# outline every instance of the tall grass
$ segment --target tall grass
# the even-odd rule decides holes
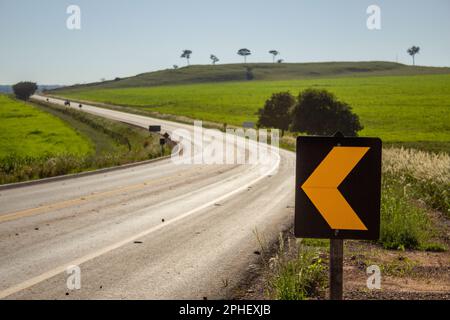
[[[0,164],[0,184],[10,183],[44,178],[96,169],[121,165],[128,163],[150,159],[157,156],[157,154],[147,153],[143,153],[136,151],[132,151],[124,153],[111,153],[99,155],[78,156],[69,154],[50,155],[46,155],[38,157],[20,157],[13,154],[1,159]]]
[[[420,249],[429,239],[430,224],[427,216],[423,209],[413,205],[411,201],[406,195],[404,186],[398,181],[396,177],[386,173],[383,177],[382,187],[381,208],[381,229],[379,242],[387,249]]]
[[[407,192],[413,197],[422,201],[433,208],[442,212],[448,217],[450,217],[450,201],[449,197],[450,183],[450,156],[445,153],[436,154],[410,149],[403,149],[394,148],[390,149],[385,149],[383,153],[383,171],[386,175],[395,176],[397,181],[405,187],[405,192]]]
[[[445,246],[431,242],[435,232],[424,206],[418,206],[416,201],[420,200],[429,206],[439,210],[448,216],[449,209],[448,202],[448,194],[450,178],[450,157],[446,154],[436,154],[413,150],[392,148],[383,150],[383,173],[381,207],[381,233],[379,242],[387,249],[406,249],[443,250]]]
[[[268,288],[269,294],[273,299],[282,300],[305,300],[314,297],[320,296],[324,289],[326,281],[326,267],[319,255],[319,250],[313,247],[306,246],[301,243],[293,243],[289,240],[286,247],[282,238],[280,236],[280,244],[276,256],[270,259],[269,264],[270,276],[269,274]]]

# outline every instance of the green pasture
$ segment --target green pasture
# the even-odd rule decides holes
[[[56,94],[76,99],[88,100],[128,106],[161,113],[185,116],[192,118],[236,125],[240,125],[245,121],[257,121],[256,111],[263,106],[264,102],[273,92],[289,91],[296,96],[300,90],[308,88],[323,88],[335,93],[338,98],[349,103],[360,117],[365,129],[361,132],[361,136],[377,136],[388,142],[450,142],[450,74],[439,75],[383,76],[304,79],[300,80],[231,82],[200,84],[111,89],[98,89],[94,87],[77,90],[60,91]]]
[[[47,155],[59,155],[63,154],[72,155],[85,155],[94,151],[93,145],[89,139],[81,135],[67,124],[58,118],[26,103],[15,100],[4,95],[0,95],[0,159],[8,156],[27,157],[36,158]]]

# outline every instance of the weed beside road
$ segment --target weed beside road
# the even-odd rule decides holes
[[[321,256],[321,251],[315,247],[306,245],[301,242],[291,241],[284,241],[280,236],[279,247],[276,255],[269,260],[268,271],[268,281],[267,285],[268,295],[272,298],[278,300],[302,300],[323,295],[327,279],[326,275],[327,267]]]
[[[386,173],[383,177],[381,204],[381,229],[379,242],[384,248],[397,250],[412,249],[426,249],[430,238],[431,226],[428,218],[424,209],[414,205],[409,197],[405,193],[404,185],[399,182],[396,177]]]

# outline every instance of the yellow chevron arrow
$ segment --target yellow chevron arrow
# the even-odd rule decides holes
[[[333,230],[368,230],[337,188],[369,150],[371,148],[365,147],[334,147],[301,187],[326,221]]]

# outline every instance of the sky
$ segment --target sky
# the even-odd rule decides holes
[[[269,50],[276,49],[281,53],[280,58],[288,62],[353,61],[384,60],[410,64],[412,60],[405,51],[412,45],[421,46],[421,52],[416,58],[416,64],[432,66],[450,66],[450,0],[271,0],[193,0],[189,1],[173,0],[0,0],[0,84],[12,84],[22,80],[34,81],[40,84],[70,84],[91,82],[169,68],[175,65],[184,66],[187,62],[179,57],[183,49],[192,49],[191,64],[209,64],[210,53],[218,56],[221,63],[240,63],[243,59],[235,53],[241,48],[247,48],[253,51],[247,62],[272,62]],[[370,5],[377,5],[381,11],[381,30],[368,30],[366,22],[369,16],[366,11]],[[67,13],[69,5],[76,5],[81,9],[80,29],[68,29],[66,21],[72,15]]]

